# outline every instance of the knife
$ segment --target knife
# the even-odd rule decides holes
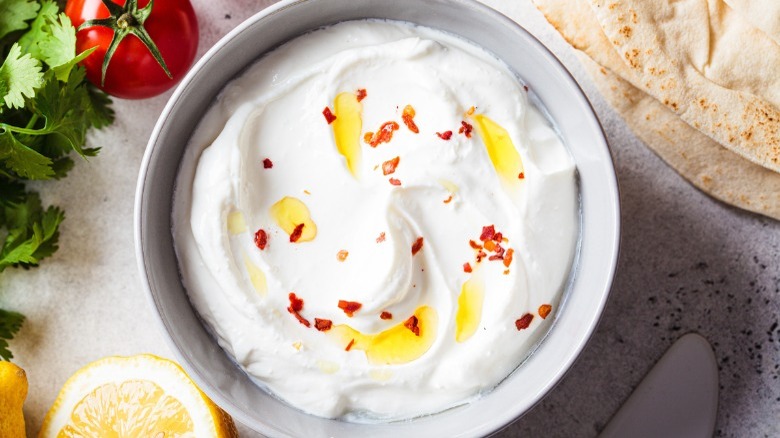
[[[712,348],[705,338],[695,333],[689,333],[678,339],[661,358],[640,383],[628,399],[615,414],[599,436],[601,438],[677,438],[713,437],[718,404],[718,368]]]

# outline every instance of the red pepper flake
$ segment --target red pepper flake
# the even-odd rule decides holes
[[[503,260],[503,255],[499,254],[494,254],[489,257],[489,261],[499,260]]]
[[[453,197],[451,194],[448,198],[443,201],[446,204],[450,203],[452,201]]]
[[[298,241],[299,240],[303,232],[304,224],[302,223],[296,226],[293,231],[290,235],[289,241],[294,243]]]
[[[338,307],[343,310],[348,317],[352,317],[356,311],[358,311],[362,306],[362,304],[358,302],[354,302],[342,300],[339,300]]]
[[[355,342],[355,339],[351,339],[351,340],[345,348],[345,351],[350,351],[353,346]]]
[[[465,264],[464,262],[463,268],[464,272],[469,273],[473,272],[472,271],[472,267],[467,261]]]
[[[411,247],[411,252],[413,256],[417,254],[423,247],[424,240],[423,237],[418,237]]]
[[[255,233],[254,240],[255,244],[260,250],[264,250],[267,245],[268,239],[268,237],[266,231],[262,229],[257,229],[259,230]]]
[[[486,240],[484,243],[484,248],[488,251],[495,251],[496,247],[496,245],[494,241],[492,240]]]
[[[265,158],[263,161],[263,165],[264,169],[269,169],[273,167],[273,163],[269,158]]]
[[[385,232],[381,232],[379,236],[376,240],[377,243],[381,243],[384,242],[386,237]]]
[[[473,126],[465,121],[462,121],[458,132],[464,134],[467,138],[471,138],[471,134],[473,129]]]
[[[388,143],[391,141],[394,131],[398,130],[400,126],[397,122],[391,121],[382,124],[379,129],[376,133],[371,133],[369,132],[364,135],[364,141],[372,147],[377,147],[381,143]]]
[[[508,269],[504,270],[503,273],[504,275],[508,275],[510,272],[510,270]]]
[[[541,318],[544,319],[550,314],[552,308],[551,305],[547,304],[542,304],[538,309],[538,313]]]
[[[404,322],[404,326],[413,332],[416,336],[420,336],[420,328],[418,325],[419,322],[417,317],[413,314],[411,317]]]
[[[392,315],[391,313],[387,311],[383,311],[380,315],[380,319],[385,320],[387,320],[392,319]]]
[[[477,263],[480,263],[484,257],[488,256],[487,255],[485,252],[481,251],[479,251],[476,256],[476,259]]]
[[[330,108],[326,106],[322,112],[328,124],[330,124],[334,121],[335,121],[337,117],[331,112]]]
[[[468,116],[473,115],[475,111],[475,107],[473,106],[471,106],[467,111],[465,114]]]
[[[518,175],[518,179],[524,179],[525,177],[524,172],[520,172]]]
[[[436,131],[436,135],[441,139],[446,141],[451,139],[453,132],[449,130],[441,133],[437,132]]]
[[[492,240],[495,234],[495,230],[494,225],[490,225],[488,226],[484,226],[481,233],[480,240],[484,242],[490,240]]]
[[[304,303],[302,299],[298,298],[294,292],[291,292],[288,296],[288,297],[290,301],[290,309],[292,309],[292,311],[298,312],[302,310]]]
[[[496,244],[495,251],[494,249],[495,256],[497,256],[503,259],[505,250],[504,248],[499,245],[501,244]],[[490,259],[493,260],[495,259]]]
[[[366,89],[358,89],[356,95],[357,93],[357,101],[360,102],[367,96],[367,92]]]
[[[413,119],[416,114],[416,112],[411,105],[406,105],[403,110],[402,115],[402,120],[409,130],[415,133],[419,133],[419,129],[415,123]]]
[[[504,266],[507,267],[511,264],[513,257],[514,250],[510,247],[506,252],[503,262]]]
[[[533,315],[529,313],[527,313],[515,321],[515,324],[518,331],[525,329],[529,327],[531,322],[533,319]]]
[[[476,250],[481,250],[483,247],[477,243],[473,240],[469,240],[469,243],[472,248]]]
[[[388,175],[394,173],[400,161],[400,157],[396,156],[396,157],[390,160],[383,162],[382,167],[383,175]]]
[[[346,260],[347,256],[349,255],[348,251],[344,250],[340,250],[337,254],[337,259],[342,262]]]
[[[332,321],[327,319],[314,318],[314,324],[315,328],[319,331],[327,331],[331,329],[332,327]]]
[[[295,293],[291,292],[288,297],[290,301],[290,306],[287,308],[288,312],[295,316],[298,321],[306,327],[310,327],[310,322],[301,316],[299,312],[302,310],[304,304],[303,300],[298,298]]]
[[[498,232],[494,234],[493,239],[496,243],[500,243],[503,239],[503,236],[501,232]]]
[[[395,178],[389,178],[389,180],[388,180],[390,184],[395,186],[399,186],[401,185],[401,181]]]

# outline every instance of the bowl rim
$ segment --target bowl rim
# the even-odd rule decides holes
[[[572,367],[597,329],[612,288],[618,264],[621,231],[619,189],[612,152],[602,126],[590,101],[571,73],[553,52],[517,22],[486,5],[475,0],[446,0],[447,2],[463,4],[507,25],[522,33],[560,72],[575,92],[573,97],[589,111],[583,115],[598,133],[598,147],[605,149],[608,160],[605,164],[608,168],[607,177],[609,205],[612,209],[608,215],[613,227],[608,231],[609,242],[601,242],[610,258],[606,261],[606,283],[600,286],[599,299],[586,324],[588,328],[581,336],[576,348],[569,350],[564,362],[558,364],[557,369],[539,392],[522,404],[518,403],[496,414],[490,422],[465,431],[466,435],[470,433],[485,435],[496,433],[524,415],[542,400],[561,380]],[[214,56],[240,34],[268,17],[313,0],[282,0],[259,11],[241,23],[221,38],[197,61],[178,85],[166,104],[158,119],[150,136],[141,164],[136,187],[134,209],[134,235],[136,259],[142,286],[148,301],[154,310],[156,323],[162,332],[166,343],[178,361],[202,390],[216,403],[240,422],[265,435],[273,436],[280,431],[263,426],[257,427],[256,422],[234,403],[225,397],[191,365],[170,332],[156,299],[155,287],[150,280],[146,262],[143,219],[145,208],[144,201],[145,183],[155,149],[161,147],[158,140],[178,101],[183,96],[198,73]],[[582,213],[580,213],[580,240],[582,237]],[[545,336],[554,330],[554,323]]]

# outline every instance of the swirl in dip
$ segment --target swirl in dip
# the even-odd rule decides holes
[[[546,119],[529,102],[526,89],[505,65],[480,48],[440,31],[393,22],[354,20],[307,33],[268,54],[225,88],[193,137],[178,180],[174,212],[174,236],[183,280],[193,303],[222,346],[256,380],[291,405],[314,415],[352,419],[398,419],[436,412],[467,401],[492,388],[520,364],[548,329],[568,276],[579,228],[573,161]]]

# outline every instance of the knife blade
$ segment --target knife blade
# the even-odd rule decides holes
[[[615,414],[599,436],[601,438],[672,438],[679,437],[683,438],[712,437],[714,431],[718,405],[718,368],[712,348],[705,338],[695,333],[689,333],[678,339],[661,358],[640,383],[627,400]]]

